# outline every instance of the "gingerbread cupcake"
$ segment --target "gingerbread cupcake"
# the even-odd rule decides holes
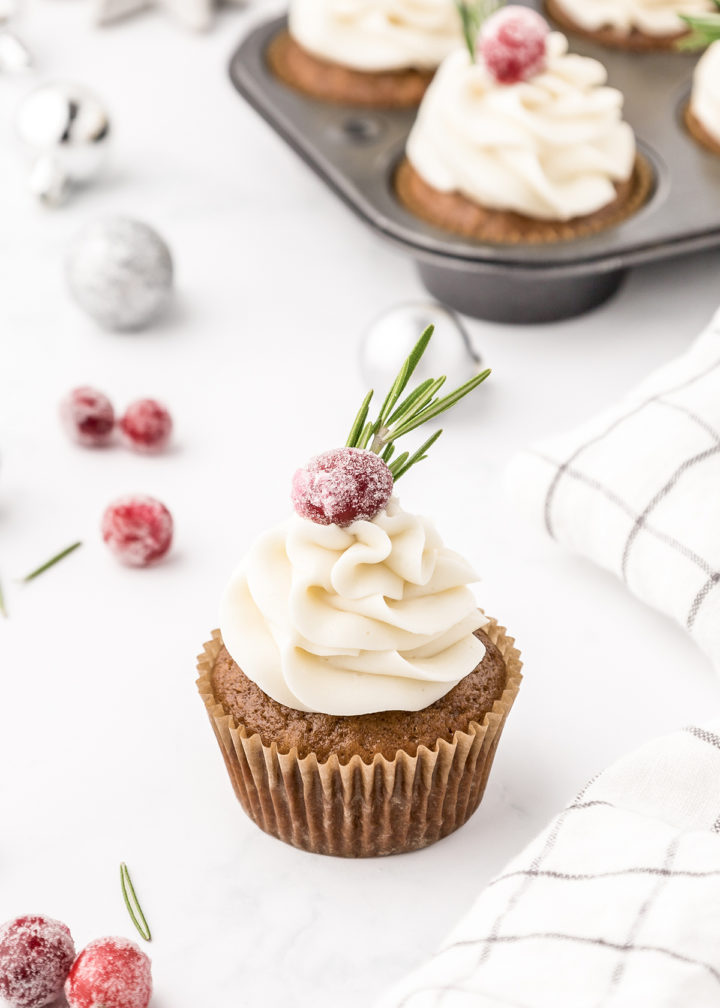
[[[272,41],[267,54],[269,64],[276,76],[295,89],[323,101],[374,107],[398,107],[418,105],[439,63],[461,41],[460,20],[454,0],[351,0],[290,0],[288,29]]]
[[[682,16],[700,16],[716,9],[712,0],[546,0],[546,9],[551,18],[566,31],[583,36],[606,46],[634,51],[674,49],[678,40],[688,31]]]
[[[683,48],[690,49],[708,47],[695,68],[691,97],[685,111],[685,120],[690,133],[701,146],[715,154],[720,155],[720,11],[701,19],[687,18],[688,25],[693,29],[692,33],[683,44]]]
[[[250,817],[266,832],[308,851],[352,857],[391,854],[421,848],[449,834],[467,820],[481,800],[503,724],[519,688],[521,663],[512,638],[479,610],[468,585],[477,579],[466,560],[444,546],[431,521],[402,509],[395,493],[398,479],[425,456],[439,431],[413,453],[394,454],[395,442],[478,386],[490,372],[482,372],[451,396],[437,397],[443,379],[424,382],[408,395],[405,387],[433,331],[428,329],[404,367],[373,422],[368,419],[371,393],[365,400],[345,447],[323,453],[294,475],[292,493],[295,513],[285,524],[260,536],[231,580],[221,605],[221,625],[199,658],[199,687],[237,797]]]
[[[598,61],[569,53],[566,37],[550,30],[540,15],[525,7],[508,6],[489,17],[476,40],[468,35],[466,48],[453,52],[443,63],[422,103],[394,182],[399,199],[412,213],[439,228],[487,243],[539,243],[580,238],[619,224],[642,206],[651,191],[653,178],[649,164],[637,153],[633,130],[622,118],[623,94],[606,85],[606,70]]]

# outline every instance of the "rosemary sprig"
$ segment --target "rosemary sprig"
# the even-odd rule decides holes
[[[719,8],[717,13],[709,13],[705,15],[679,15],[682,20],[691,28],[691,32],[680,39],[677,43],[677,48],[687,51],[694,51],[708,46],[714,42],[720,40],[720,0],[714,0],[715,6]]]
[[[456,5],[460,19],[464,40],[472,62],[476,62],[477,44],[478,34],[483,23],[493,12],[503,5],[504,0],[456,0]]]
[[[21,580],[25,583],[30,582],[69,555],[82,545],[82,541],[77,541],[64,549],[52,557],[47,561],[32,571]]]
[[[429,449],[441,435],[442,429],[435,432],[412,454],[406,451],[394,457],[396,440],[449,409],[485,380],[491,372],[488,368],[480,372],[453,392],[443,397],[436,395],[447,380],[444,375],[436,379],[427,378],[401,400],[410,379],[432,338],[434,327],[430,325],[423,333],[401,368],[383,402],[378,415],[374,421],[369,418],[370,405],[373,397],[372,391],[366,395],[352,425],[346,446],[367,449],[381,456],[388,466],[396,481],[413,466],[426,458]]]
[[[151,932],[139,903],[132,883],[127,865],[123,862],[120,866],[120,871],[121,887],[124,901],[131,919],[136,928],[143,939],[149,943],[152,939]]]

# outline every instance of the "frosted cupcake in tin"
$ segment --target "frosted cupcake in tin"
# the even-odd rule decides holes
[[[687,18],[688,25],[693,29],[692,33],[683,43],[682,47],[686,49],[708,47],[696,66],[693,78],[691,97],[685,111],[686,124],[693,137],[706,149],[715,154],[720,154],[720,11],[700,19]]]
[[[636,51],[663,49],[672,49],[680,38],[688,32],[683,16],[699,16],[716,9],[712,0],[546,0],[546,9],[551,18],[567,31],[584,36],[607,46]]]
[[[442,229],[488,243],[535,243],[574,239],[617,225],[641,207],[652,187],[651,167],[638,154],[632,129],[622,117],[623,95],[606,84],[606,70],[600,62],[568,52],[567,38],[549,29],[539,14],[527,8],[512,6],[497,11],[484,23],[478,37],[468,30],[465,49],[454,51],[442,64],[422,103],[407,143],[406,156],[396,175],[396,190],[401,202],[417,216]]]
[[[221,604],[220,626],[200,657],[198,685],[236,793],[246,812],[265,831],[304,850],[353,857],[398,853],[423,847],[452,832],[467,820],[481,800],[502,728],[521,683],[519,654],[503,628],[480,612],[469,585],[478,579],[465,559],[445,546],[431,521],[400,506],[396,485],[409,468],[423,460],[441,432],[437,431],[413,452],[395,450],[395,442],[455,403],[488,377],[484,371],[447,397],[438,395],[444,379],[428,380],[408,394],[407,383],[433,332],[425,332],[373,420],[368,416],[372,392],[364,401],[344,447],[324,452],[297,471],[292,482],[293,516],[258,538],[233,576]]]
[[[461,40],[460,21],[454,0],[291,0],[289,8],[289,28],[271,43],[268,53],[269,64],[277,76],[292,87],[321,100],[373,107],[409,106],[418,104],[437,66]]]

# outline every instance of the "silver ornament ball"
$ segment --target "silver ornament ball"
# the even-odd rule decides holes
[[[24,42],[15,34],[6,30],[0,30],[0,72],[7,74],[20,73],[29,69],[32,64],[32,56]]]
[[[30,178],[31,189],[38,198],[50,205],[56,205],[64,199],[73,185],[87,182],[97,174],[105,158],[110,132],[110,119],[102,102],[91,90],[80,85],[62,82],[53,82],[38,87],[25,98],[17,111],[16,125],[19,136],[32,155],[34,163]]]
[[[84,229],[71,245],[66,263],[66,274],[70,290],[77,304],[105,329],[119,331],[138,330],[144,328],[159,316],[169,301],[173,283],[173,264],[168,246],[156,231],[142,222],[127,218],[111,218],[96,222]]]
[[[413,375],[413,383],[447,375],[447,392],[464,383],[480,370],[481,358],[474,349],[467,332],[455,313],[442,305],[428,300],[420,300],[399,305],[386,312],[370,324],[363,338],[360,351],[360,363],[362,376],[367,385],[382,395],[389,388],[403,363],[426,328],[431,324],[436,327],[433,336]]]

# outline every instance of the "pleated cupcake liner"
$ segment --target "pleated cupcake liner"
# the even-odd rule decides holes
[[[368,763],[356,755],[343,765],[335,754],[321,763],[313,752],[300,759],[296,747],[284,754],[274,742],[268,745],[225,712],[213,692],[211,674],[223,645],[219,631],[214,631],[198,660],[198,687],[223,756],[236,795],[249,817],[266,833],[306,851],[345,857],[368,857],[401,853],[423,848],[454,832],[470,818],[480,804],[505,721],[520,688],[522,663],[513,639],[493,619],[483,629],[500,651],[506,664],[507,676],[503,693],[480,723],[471,722],[467,731],[457,731],[451,742],[440,738],[431,750],[422,744],[414,756],[400,748],[392,761],[379,753]]]

